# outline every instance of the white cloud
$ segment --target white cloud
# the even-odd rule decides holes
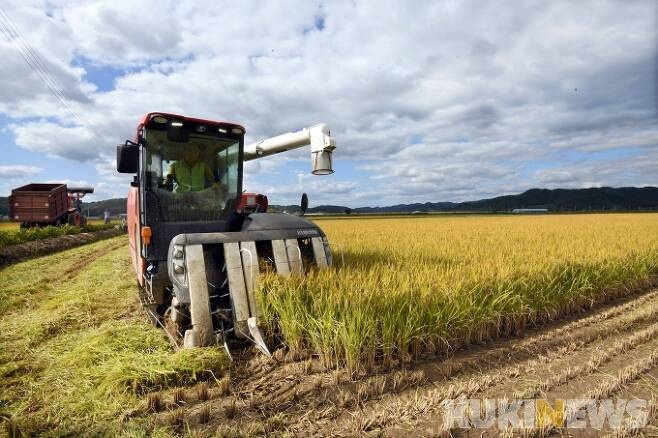
[[[598,160],[584,160],[580,162],[537,171],[536,176],[537,180],[541,182],[543,187],[552,188],[564,187],[569,188],[576,188],[610,186],[658,186],[658,175],[655,171],[658,167],[658,151],[654,150],[645,155],[628,157],[616,161]]]
[[[43,169],[35,166],[21,165],[0,165],[0,178],[5,179],[17,179],[25,177],[34,176],[42,172]]]
[[[64,157],[79,161],[91,159],[98,156],[97,138],[89,128],[78,126],[68,127],[42,120],[37,122],[29,122],[22,124],[13,124],[9,126],[15,137],[16,144],[34,152],[42,152],[52,156]]]
[[[282,205],[298,204],[302,193],[307,193],[311,207],[323,204],[334,204],[341,205],[350,204],[350,200],[355,196],[355,191],[359,187],[359,183],[355,181],[341,180],[331,177],[313,177],[306,174],[298,174],[298,180],[296,184],[270,184],[254,181],[248,184],[245,188],[250,192],[262,193],[267,195],[270,203]]]

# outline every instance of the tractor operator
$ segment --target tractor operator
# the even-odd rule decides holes
[[[201,191],[211,184],[214,187],[219,187],[219,182],[215,177],[209,167],[204,161],[200,160],[200,151],[198,145],[190,144],[184,151],[182,160],[174,162],[170,165],[169,172],[167,176],[167,185],[176,183],[172,190],[177,193]]]

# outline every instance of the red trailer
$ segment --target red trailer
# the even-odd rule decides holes
[[[86,224],[86,218],[82,215],[80,199],[87,193],[93,193],[93,188],[75,188],[67,189],[66,184],[54,183],[33,183],[12,190],[12,194],[9,198],[9,205],[10,219],[15,222],[21,222],[21,228],[52,225],[60,226],[67,223],[74,225],[82,225]]]

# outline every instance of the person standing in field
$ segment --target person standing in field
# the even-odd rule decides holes
[[[106,224],[110,223],[110,217],[111,219],[110,212],[111,211],[106,210],[104,212],[104,223]]]

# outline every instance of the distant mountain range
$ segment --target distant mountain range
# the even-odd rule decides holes
[[[401,204],[382,207],[362,207],[349,209],[343,206],[323,205],[307,209],[309,213],[382,213],[443,212],[503,212],[515,209],[542,208],[557,212],[568,211],[619,211],[658,210],[658,187],[645,187],[641,188],[631,187],[615,188],[603,187],[601,188],[573,189],[531,189],[518,195],[509,195],[486,199],[456,203],[448,202]],[[299,207],[295,205],[277,207],[290,212],[299,212]]]
[[[309,213],[352,214],[378,213],[449,212],[502,212],[525,208],[545,208],[554,212],[575,211],[619,211],[658,210],[658,187],[627,187],[617,188],[603,187],[601,188],[573,189],[532,189],[517,195],[509,195],[486,199],[458,203],[446,202],[402,204],[382,207],[367,207],[351,208],[333,205],[321,205],[307,209]],[[113,215],[126,212],[126,198],[117,198],[100,201],[84,203],[85,214],[88,210],[90,216],[102,216],[107,209]],[[272,211],[286,211],[292,213],[300,211],[298,205],[279,206],[271,205]],[[0,196],[0,216],[6,216],[8,212],[8,198]]]
[[[546,208],[552,211],[598,211],[621,210],[658,210],[658,187],[645,187],[641,188],[631,187],[614,188],[604,187],[601,188],[573,189],[532,189],[518,195],[501,196],[493,198],[456,204],[455,209],[465,211],[504,211],[519,208]]]

